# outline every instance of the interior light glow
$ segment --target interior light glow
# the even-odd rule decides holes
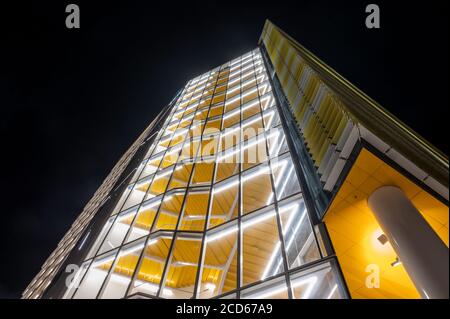
[[[240,81],[240,79],[238,76],[237,78],[232,80],[228,82],[228,88],[229,88],[235,83]]]
[[[223,132],[221,136],[222,138],[230,134],[240,130],[240,129],[239,125],[238,127],[236,127],[229,129],[231,128],[226,128]]]
[[[239,100],[240,100],[240,96],[238,95],[234,97],[230,99],[229,99],[225,102],[225,106],[229,105],[230,104]]]
[[[254,89],[249,90],[244,93],[243,92],[242,98],[243,98],[256,92],[257,90],[257,88],[252,88]]]
[[[279,173],[278,179],[275,182],[275,188],[276,190],[283,177],[284,170],[286,169],[287,165],[286,166],[287,162],[286,160],[283,161],[283,165],[280,172]],[[272,201],[274,194],[275,193],[271,192],[266,203],[266,205],[269,205]],[[284,186],[285,187],[288,180],[289,174],[287,175],[285,179]],[[278,193],[281,194],[282,194],[284,190],[284,188]],[[293,167],[294,166],[291,166],[291,171]]]
[[[159,175],[155,176],[155,179],[153,180],[156,180],[166,176],[172,174],[173,169],[170,169],[166,171],[158,174]]]
[[[223,191],[239,184],[239,180],[237,179],[235,179],[235,180],[231,182],[225,183],[224,184],[219,186],[220,187],[215,187],[213,190],[213,195],[214,195]]]
[[[249,174],[243,175],[242,178],[242,182],[245,182],[258,176],[262,174],[268,173],[270,171],[270,167],[268,166],[264,166],[263,168],[259,168],[259,169]]]
[[[128,190],[129,189],[139,190],[137,189],[147,184],[151,178],[152,177],[151,175],[141,180],[137,181],[134,185],[132,184],[128,186]]]
[[[273,263],[275,258],[277,255],[279,251],[281,246],[281,242],[279,241],[278,241],[270,258],[263,273],[261,277],[261,280],[263,280],[266,278]]]
[[[149,282],[145,282],[141,280],[136,279],[134,284],[135,288],[140,287],[150,290],[152,293],[156,294],[159,289],[159,285],[154,284]],[[164,288],[162,294],[166,296],[173,296],[173,292],[172,290],[168,288]]]
[[[117,258],[119,258],[125,255],[128,255],[133,253],[143,248],[144,246],[144,242],[140,242],[132,246],[120,251]],[[92,267],[97,267],[114,260],[116,256],[115,253],[113,253],[106,256],[93,262]]]
[[[301,299],[307,299],[309,298],[316,283],[318,279],[317,276],[313,276],[302,280],[295,280],[295,281],[291,283],[291,287],[294,288],[296,288],[305,284],[309,284],[307,288],[301,297]]]
[[[282,292],[287,291],[287,290],[286,286],[282,285],[278,286],[280,287],[271,288],[273,289],[268,289],[259,293],[254,294],[247,297],[244,297],[244,299],[264,299],[274,295]]]
[[[327,299],[331,299],[331,298],[337,289],[338,288],[337,284],[335,284],[332,289],[327,298]]]
[[[303,211],[299,221],[297,223],[287,243],[285,248],[287,252],[288,252],[295,238],[295,236],[301,225],[306,216],[306,212],[304,209]],[[294,221],[298,211],[298,204],[294,204],[287,207],[295,209],[295,210],[290,217],[287,223],[286,224],[285,231],[283,231],[283,235],[285,235],[293,222]],[[279,261],[272,274],[273,275],[277,274],[278,270],[281,266],[282,262],[282,259]],[[275,255],[279,252],[275,251],[274,250],[273,255]],[[280,209],[280,213],[282,212]]]
[[[237,225],[235,225],[222,231],[220,231],[211,235],[207,235],[206,239],[206,243],[209,243],[216,240],[220,239],[229,235],[237,231],[238,229]]]
[[[242,224],[242,228],[245,229],[246,229],[264,221],[271,218],[275,216],[275,211],[270,211],[272,212],[261,214],[263,215],[244,221]]]
[[[232,88],[227,90],[226,93],[228,95],[232,93],[233,93],[241,88],[241,87],[242,86],[238,85]]]
[[[216,287],[217,286],[213,283],[209,283],[209,282],[205,284],[205,286],[206,290],[210,291],[214,291]]]
[[[234,148],[233,151],[231,151],[227,150],[225,154],[218,156],[217,161],[218,162],[220,162],[227,158],[236,154],[240,151],[238,147],[238,146],[236,147],[232,147]]]

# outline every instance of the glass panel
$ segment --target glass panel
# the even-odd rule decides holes
[[[309,219],[304,201],[302,197],[299,195],[279,203],[279,211],[284,239],[289,268],[294,268],[321,258]]]
[[[335,266],[328,261],[313,268],[291,275],[291,286],[294,299],[340,299],[345,298],[346,295],[338,279],[339,277],[335,269]]]
[[[117,250],[98,257],[94,259],[89,269],[74,296],[74,299],[89,299],[96,298],[98,292],[101,287],[103,282],[107,275],[116,256]]]
[[[169,250],[172,242],[172,233],[158,233],[153,235],[149,238],[144,250],[141,262],[135,277],[130,294],[141,293],[152,295],[156,295],[158,291],[166,260],[169,254]],[[162,297],[166,297],[170,292],[163,290]]]
[[[159,206],[161,202],[161,197],[155,198],[142,203],[141,207],[139,208],[137,216],[133,219],[134,216],[130,216],[122,222],[128,224],[133,223],[126,242],[129,242],[141,237],[148,235],[149,231],[152,226]]]
[[[212,182],[212,177],[214,169],[214,162],[210,161],[201,161],[203,162],[198,162],[195,164],[195,168],[192,180],[192,185],[200,185],[211,184]]]
[[[187,298],[191,298],[193,294],[197,271],[201,247],[201,242],[202,238],[200,234],[179,234],[176,239],[168,265],[165,278],[164,287],[166,291],[167,298],[174,298],[178,299]]]
[[[277,111],[273,109],[269,110],[266,110],[263,115],[264,124],[266,129],[273,128],[279,125],[280,125],[280,120],[279,115]]]
[[[142,239],[121,248],[114,264],[113,268],[106,281],[102,292],[100,298],[105,299],[114,299],[123,298],[127,290],[142,250],[144,247],[145,240]]]
[[[292,195],[301,191],[297,176],[296,175],[295,168],[290,157],[289,153],[284,156],[271,160],[271,164],[273,175],[275,190],[278,200],[286,197]]]
[[[208,188],[197,188],[189,190],[187,197],[182,218],[179,228],[180,230],[203,231],[206,217],[206,213],[208,208],[208,204],[210,189]]]
[[[267,164],[263,164],[244,172],[242,175],[241,184],[242,182],[242,201],[243,215],[253,211],[270,204],[273,202],[273,198],[272,189],[269,166]]]
[[[146,196],[146,199],[152,198],[161,194],[164,193],[169,182],[172,173],[174,169],[173,170],[173,167],[166,169],[157,173],[153,180]]]
[[[227,180],[215,185],[213,189],[211,202],[212,201],[211,209],[209,218],[209,222],[208,229],[218,225],[226,222],[231,219],[236,218],[238,214],[239,204],[239,198],[238,194],[239,188],[239,180],[237,176]]]
[[[215,155],[218,149],[218,146],[219,136],[214,136],[216,137],[207,137],[206,139],[204,136],[201,142],[201,148],[199,154],[200,156],[205,157]]]
[[[179,160],[182,160],[195,158],[195,157],[197,154],[198,149],[200,145],[200,140],[196,139],[198,140],[192,140],[188,142],[186,142],[182,149],[181,156],[180,154]]]
[[[143,199],[148,189],[150,183],[153,177],[154,176],[149,176],[136,182],[136,184],[128,186],[131,190],[131,192],[125,202],[122,208],[121,209],[122,211],[134,206],[135,206],[142,202]]]
[[[236,289],[237,285],[237,223],[235,222],[208,232],[205,238],[205,250],[203,258],[199,287],[198,298],[210,298],[227,292]]]
[[[217,158],[217,164],[215,181],[218,182],[238,173],[240,165],[240,148],[238,144],[236,147],[229,149],[224,152],[220,153]]]
[[[111,229],[101,247],[98,254],[108,251],[121,245],[130,227],[131,222],[136,214],[138,207],[134,207],[119,214],[114,222],[114,224]]]
[[[72,298],[73,295],[77,288],[79,287],[80,283],[88,268],[91,261],[87,261],[82,264],[80,268],[76,271],[75,276],[74,276],[63,297],[63,299],[68,299]]]
[[[220,144],[220,151],[223,151],[232,147],[236,146],[240,141],[240,127],[241,126],[238,125],[231,127],[224,130],[221,135]]]
[[[261,134],[243,143],[242,152],[243,160],[242,167],[243,171],[267,160],[266,140],[264,134]]]
[[[282,128],[280,127],[276,127],[278,128],[273,128],[268,131],[267,134],[268,145],[269,153],[271,158],[275,157],[287,151],[288,149],[287,143],[286,140],[285,135]]]
[[[192,163],[179,163],[176,167],[171,179],[170,184],[168,188],[170,190],[176,188],[180,188],[187,187],[192,169],[193,165]]]
[[[110,217],[104,226],[102,230],[98,236],[94,244],[90,250],[86,258],[87,259],[92,258],[96,253],[102,243],[104,238],[107,234],[111,226],[114,222],[115,218],[115,216],[111,217]]]
[[[288,299],[288,291],[285,279],[285,275],[281,277],[273,280],[245,289],[241,292],[241,299]]]
[[[269,207],[258,212],[253,213],[243,218],[242,225],[242,279],[242,286],[267,278],[271,269],[273,264],[282,258],[281,254],[276,215],[273,207]],[[274,275],[284,270],[282,264]]]
[[[257,98],[256,100],[252,101],[251,102],[247,104],[242,106],[242,119],[244,120],[253,116],[261,111],[259,101]]]
[[[259,113],[257,115],[250,118],[242,122],[242,136],[244,141],[249,139],[264,132],[264,128],[262,120],[262,118]]]
[[[153,232],[161,229],[172,230],[176,228],[182,205],[185,194],[185,190],[176,190],[178,191],[173,191],[166,194],[162,203],[155,226]]]

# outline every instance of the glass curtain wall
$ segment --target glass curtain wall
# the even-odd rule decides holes
[[[189,81],[132,179],[90,250],[75,277],[74,285],[67,290],[63,298],[122,298],[137,294],[148,297],[178,298],[342,298],[345,294],[339,283],[334,262],[324,259],[313,229],[280,121],[274,97],[259,48]]]

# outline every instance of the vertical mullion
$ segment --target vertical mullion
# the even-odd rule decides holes
[[[239,148],[239,158],[237,159],[239,168],[238,169],[238,220],[237,225],[238,229],[237,238],[237,262],[236,281],[237,279],[236,288],[236,299],[240,299],[240,288],[242,284],[242,233],[242,224],[241,220],[242,214],[242,171],[243,167],[242,163],[243,159],[242,148],[243,139],[242,124],[242,109],[241,105],[242,99],[242,55],[239,62],[239,86],[240,84],[239,92],[240,102],[239,109],[240,107],[239,114],[240,119],[239,122],[239,142],[237,145]]]
[[[220,139],[222,126],[222,119],[220,122],[220,126],[218,138],[217,148],[214,155],[214,166],[213,171],[209,185],[209,194],[208,198],[207,211],[205,215],[205,220],[201,243],[200,254],[198,262],[198,266],[195,280],[194,285],[193,299],[197,299],[199,286],[201,286],[201,284],[203,269],[202,265],[204,257],[205,241],[207,228],[208,226],[211,207],[211,203],[213,184],[216,168],[217,164],[216,163],[217,156],[219,148]],[[217,79],[216,79],[213,93],[212,98],[215,96],[215,92],[219,78],[220,70]],[[212,104],[210,104],[207,117],[207,123],[209,120],[209,115],[211,111]],[[203,133],[206,128],[206,121],[204,126]],[[226,98],[226,93],[224,93],[224,94]],[[223,112],[221,116],[223,118]]]

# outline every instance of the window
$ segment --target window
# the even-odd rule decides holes
[[[291,275],[291,286],[294,299],[340,299],[346,296],[341,284],[338,279],[335,268],[331,262],[326,262],[307,270]]]
[[[156,296],[159,290],[159,286],[163,273],[164,267],[172,242],[172,233],[159,232],[151,236],[148,240],[143,251],[142,259],[137,271],[133,282],[131,286],[130,295],[138,292]],[[169,290],[165,290],[160,294],[163,298],[170,294]]]
[[[242,204],[243,214],[249,213],[272,203],[273,201],[273,194],[269,167],[266,163],[246,171],[242,175],[241,181],[242,193]]]
[[[209,219],[209,223],[208,227],[211,228],[218,225],[228,221],[237,217],[238,213],[239,205],[239,181],[238,177],[234,177],[217,184],[214,186],[211,197],[212,204]]]
[[[166,297],[179,299],[190,298],[193,296],[194,288],[197,272],[201,246],[201,240],[202,238],[200,234],[189,234],[179,234],[176,238],[171,256],[169,259],[163,287],[163,295],[166,290]]]
[[[262,280],[268,277],[270,271],[274,263],[282,258],[281,254],[280,245],[281,244],[278,233],[278,228],[276,218],[276,213],[272,206],[257,212],[253,213],[242,219],[242,275],[241,280],[243,286]],[[275,274],[282,272],[284,269],[282,265]]]
[[[105,282],[105,284],[99,298],[106,299],[116,299],[124,297],[127,290],[142,250],[144,247],[144,240],[139,240],[122,247],[113,265],[112,269]]]
[[[263,283],[243,290],[241,293],[241,298],[244,299],[288,299],[288,291],[284,275],[282,277],[272,280]]]
[[[199,231],[203,231],[206,218],[206,213],[208,208],[208,204],[210,189],[208,188],[194,188],[189,190],[186,200],[184,210],[180,224],[179,229],[182,230]]]
[[[237,285],[237,223],[235,222],[215,229],[208,232],[205,238],[205,245],[200,278],[199,289],[197,294],[198,298],[210,298],[227,292],[236,289]]]

